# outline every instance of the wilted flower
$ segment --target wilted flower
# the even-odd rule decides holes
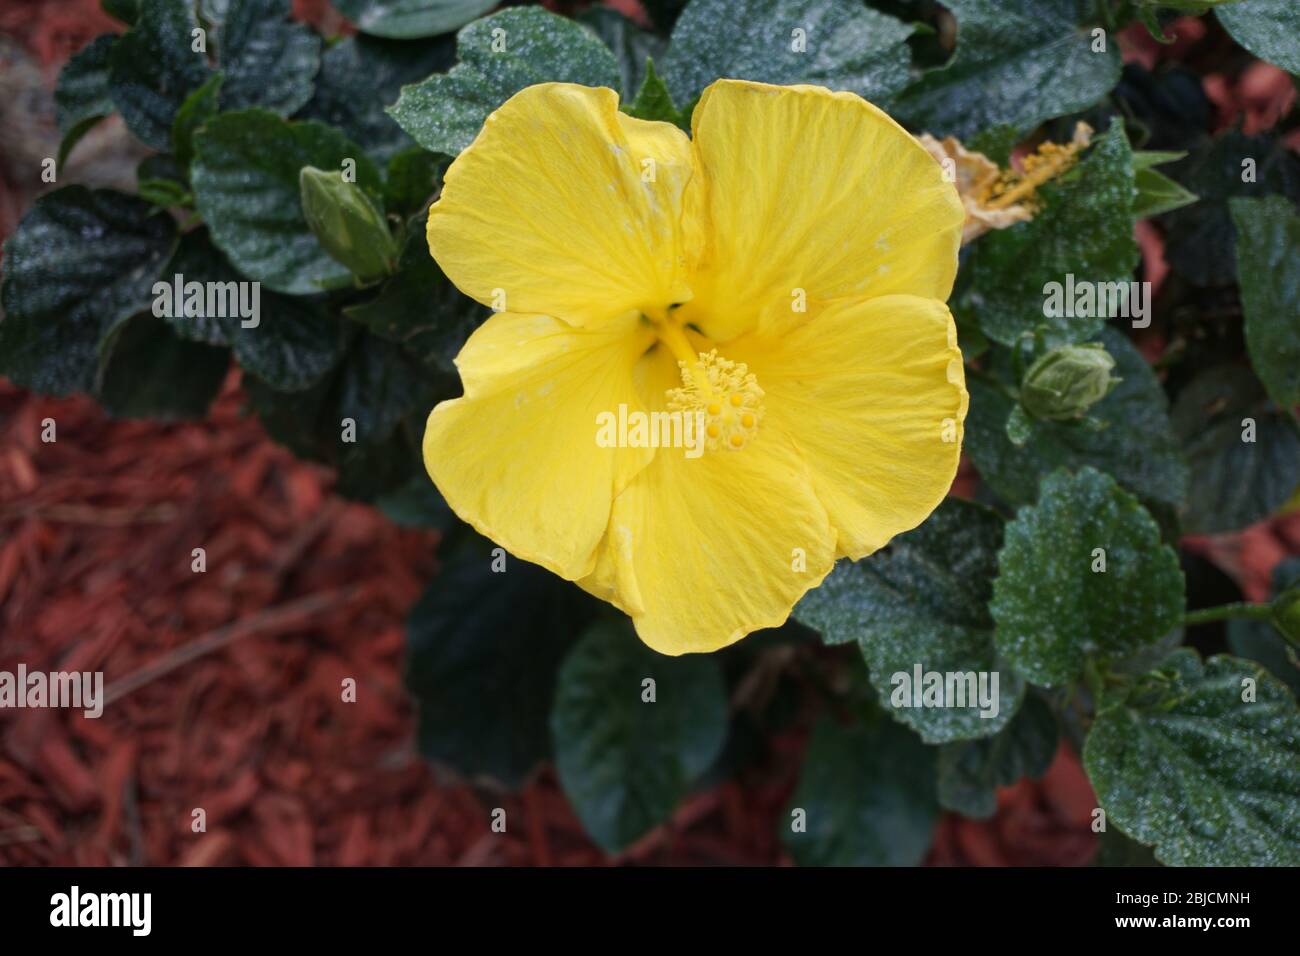
[[[493,113],[472,145],[451,166],[428,221],[429,248],[448,276],[469,296],[500,310],[473,334],[457,358],[465,395],[433,409],[423,448],[429,473],[453,509],[486,536],[623,609],[647,644],[668,654],[717,649],[756,629],[780,625],[803,593],[820,583],[838,557],[861,558],[922,521],[943,498],[956,471],[967,398],[953,321],[945,305],[956,271],[962,212],[957,195],[917,143],[889,117],[857,96],[816,88],[721,80],[706,90],[693,115],[692,139],[672,125],[627,117],[612,90],[554,83],[526,88]],[[668,447],[606,447],[595,440],[596,422],[620,409],[703,416],[707,449],[696,459]]]
[[[963,245],[992,230],[1003,229],[1033,218],[1037,208],[1035,190],[1044,183],[1062,174],[1074,164],[1080,151],[1089,145],[1093,129],[1081,121],[1076,127],[1070,144],[1044,143],[1033,153],[1024,158],[1020,172],[1014,169],[1004,170],[982,153],[968,150],[953,136],[939,140],[927,133],[920,134],[917,139],[946,172],[947,176],[956,186],[966,213],[962,234]]]

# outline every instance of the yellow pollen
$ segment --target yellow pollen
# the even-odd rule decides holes
[[[744,438],[738,434],[732,434],[730,437],[730,444],[737,449],[743,446],[744,442]]]
[[[751,414],[746,414],[741,417],[741,422],[744,427],[748,429],[753,428],[755,424],[755,417]]]

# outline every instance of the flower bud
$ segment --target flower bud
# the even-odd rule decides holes
[[[1063,420],[1081,418],[1089,408],[1105,397],[1119,380],[1111,375],[1116,363],[1101,344],[1063,346],[1053,349],[1034,362],[1026,373],[1020,389],[1021,403],[1030,414],[1040,419]]]
[[[392,272],[398,255],[397,245],[383,215],[361,188],[354,183],[344,181],[341,174],[307,166],[300,171],[300,196],[304,216],[311,230],[328,255],[346,267],[361,280],[375,280]]]
[[[1272,603],[1271,620],[1274,627],[1291,643],[1300,645],[1300,586],[1295,586],[1278,595]]]

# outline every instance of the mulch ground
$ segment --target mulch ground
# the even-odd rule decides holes
[[[403,618],[437,568],[437,534],[399,529],[373,510],[335,497],[329,471],[297,460],[267,439],[256,421],[242,415],[237,372],[205,422],[177,425],[112,421],[89,400],[36,398],[0,380],[0,670],[103,670],[111,703],[98,721],[61,710],[6,711],[0,722],[0,864],[360,865],[415,864],[785,863],[776,835],[802,757],[803,733],[778,737],[767,764],[684,802],[674,819],[612,862],[586,839],[548,769],[539,770],[519,794],[496,793],[427,766],[414,752],[412,705],[402,689]],[[1000,790],[998,814],[988,822],[943,817],[929,861],[935,864],[1083,864],[1096,852],[1089,822],[1095,800],[1075,756],[1064,746],[1046,777]],[[27,51],[49,82],[65,57],[110,25],[94,0],[0,0],[0,30]],[[1293,519],[1198,543],[1255,598],[1263,597],[1269,569],[1282,555],[1300,550],[1300,523]],[[1291,87],[1267,68],[1234,82],[1206,81],[1226,123],[1238,116],[1264,124]],[[32,197],[0,176],[0,236]],[[1142,238],[1149,269],[1159,262],[1159,234],[1148,228]],[[337,16],[315,0],[294,5],[307,18]],[[488,824],[495,807],[507,809],[508,832],[494,835]],[[1165,56],[1137,37],[1126,54],[1131,58]],[[348,677],[358,685],[355,703],[343,702],[341,686]],[[55,421],[56,442],[41,441],[44,419]],[[207,831],[193,832],[193,811],[203,809]],[[204,548],[207,570],[194,571],[194,548]]]

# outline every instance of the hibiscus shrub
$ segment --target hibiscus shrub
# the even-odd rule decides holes
[[[780,837],[798,863],[919,863],[941,810],[988,817],[998,787],[1043,773],[1062,743],[1079,751],[1096,792],[1104,860],[1191,864],[1300,864],[1300,598],[1296,563],[1280,566],[1271,603],[1224,605],[1183,537],[1234,531],[1286,508],[1300,483],[1300,179],[1295,112],[1212,134],[1216,114],[1193,70],[1152,53],[1178,16],[1203,16],[1199,56],[1229,77],[1263,61],[1300,74],[1300,9],[1290,0],[875,0],[658,0],[639,24],[603,7],[570,16],[483,0],[337,1],[362,32],[326,39],[289,17],[289,0],[114,0],[125,32],[101,36],[70,60],[57,85],[62,160],[91,126],[114,112],[147,148],[136,195],[55,181],[4,246],[0,372],[36,392],[90,392],[114,416],[201,417],[236,360],[248,406],[278,442],[337,469],[338,488],[406,524],[442,528],[441,570],[410,616],[408,686],[420,704],[419,745],[430,760],[493,786],[515,787],[548,758],[592,839],[615,853],[667,819],[693,787],[760,772],[774,736],[813,728]],[[588,445],[604,399],[666,394],[717,430],[701,460]],[[1162,241],[1167,266],[1140,265],[1137,222]],[[1123,61],[1119,33],[1149,53]],[[946,499],[961,449],[970,465]]]

